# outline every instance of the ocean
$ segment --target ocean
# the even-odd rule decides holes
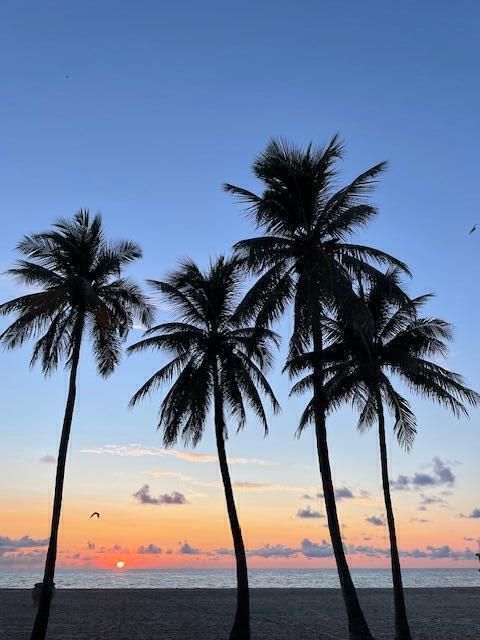
[[[230,569],[200,570],[186,569],[124,570],[58,570],[55,579],[58,588],[70,589],[121,588],[130,589],[153,588],[235,588],[235,571]],[[335,569],[250,569],[249,574],[251,588],[339,588],[338,576]],[[480,587],[480,573],[476,567],[469,569],[404,569],[402,573],[405,588],[473,587]],[[30,588],[42,579],[42,570],[25,570],[0,570],[0,588]],[[391,575],[389,569],[353,569],[352,574],[356,586],[360,588],[391,588]]]

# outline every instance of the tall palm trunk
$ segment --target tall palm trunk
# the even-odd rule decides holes
[[[53,589],[57,550],[58,534],[61,512],[66,459],[76,395],[76,381],[80,352],[83,329],[83,318],[77,322],[75,332],[73,337],[74,341],[71,364],[69,387],[58,455],[54,500],[49,543],[45,565],[43,583],[38,609],[31,635],[29,640],[45,640],[47,631]]]
[[[411,640],[411,636],[407,616],[402,580],[399,556],[396,535],[394,516],[390,492],[387,458],[387,451],[385,433],[385,424],[382,401],[380,393],[378,391],[376,400],[377,400],[378,423],[379,429],[379,440],[381,463],[382,479],[390,542],[392,578],[393,583],[395,618],[395,640]]]
[[[225,427],[222,395],[218,378],[218,372],[215,370],[214,391],[214,413],[216,441],[222,479],[224,487],[226,502],[233,542],[236,561],[237,589],[237,605],[234,623],[229,636],[230,640],[250,640],[250,632],[249,593],[248,574],[245,549],[236,509],[228,465],[225,446]]]
[[[317,450],[323,489],[328,525],[348,621],[349,640],[373,640],[372,636],[361,608],[345,555],[337,511],[328,450],[326,423],[326,407],[324,393],[324,376],[322,359],[323,345],[322,329],[318,318],[312,318],[313,346],[316,356],[316,360],[313,370],[314,375],[313,392],[315,427]]]

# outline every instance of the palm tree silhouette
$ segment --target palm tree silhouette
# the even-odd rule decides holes
[[[224,188],[246,204],[256,226],[265,235],[238,242],[235,246],[236,254],[251,271],[260,276],[241,305],[238,313],[246,318],[255,317],[259,326],[268,326],[282,316],[289,304],[293,302],[293,326],[288,359],[295,358],[312,347],[316,355],[313,364],[314,391],[312,404],[319,462],[329,529],[348,618],[349,637],[356,640],[368,640],[372,637],[362,611],[345,556],[337,513],[328,450],[326,424],[326,400],[324,391],[323,336],[322,316],[325,309],[333,309],[353,302],[352,277],[360,274],[371,280],[385,277],[371,263],[394,265],[408,273],[405,265],[382,251],[348,242],[355,231],[365,226],[376,213],[376,209],[365,201],[365,197],[385,167],[384,162],[369,169],[339,191],[333,190],[336,174],[335,163],[343,154],[343,146],[336,135],[324,149],[317,149],[310,145],[305,149],[274,139],[253,163],[253,174],[264,184],[261,195],[228,183]]]
[[[246,421],[246,403],[253,410],[266,432],[268,427],[260,392],[270,400],[275,412],[280,408],[263,372],[272,364],[271,346],[278,346],[279,338],[267,328],[259,329],[238,323],[236,311],[244,273],[237,261],[221,257],[212,264],[207,272],[202,272],[194,262],[186,261],[164,281],[149,281],[152,286],[160,292],[174,314],[176,321],[161,324],[148,330],[141,341],[129,347],[129,354],[150,348],[162,350],[172,356],[171,361],[151,376],[133,397],[130,404],[134,405],[163,383],[174,381],[162,402],[159,422],[165,446],[173,446],[180,437],[186,445],[196,446],[204,433],[209,413],[213,409],[215,432],[219,461],[236,560],[237,580],[237,605],[235,618],[230,635],[230,640],[248,640],[250,636],[248,575],[245,548],[234,499],[225,446],[228,433],[225,414],[232,416],[238,423],[238,429],[244,428]]]
[[[124,266],[141,257],[141,250],[135,243],[128,241],[108,243],[103,234],[101,217],[97,215],[91,218],[88,211],[80,211],[70,220],[59,220],[50,231],[24,237],[16,249],[28,259],[21,259],[8,273],[24,285],[39,287],[40,291],[19,297],[1,305],[0,314],[16,313],[18,318],[0,335],[0,340],[7,349],[19,347],[33,336],[36,340],[31,365],[39,362],[45,375],[52,373],[61,361],[66,361],[70,374],[68,394],[59,448],[51,529],[39,606],[31,636],[31,640],[44,640],[47,630],[54,579],[66,459],[76,395],[76,380],[82,341],[88,330],[99,375],[104,376],[111,374],[121,358],[121,345],[136,318],[148,326],[152,319],[151,309],[138,286],[121,276]]]
[[[382,480],[390,543],[395,615],[395,640],[411,640],[406,610],[389,480],[385,431],[385,408],[393,413],[395,418],[394,432],[400,445],[409,451],[413,443],[417,429],[416,418],[408,402],[395,387],[392,378],[398,378],[412,391],[450,409],[456,417],[468,415],[464,402],[476,407],[480,401],[480,395],[465,386],[462,377],[442,367],[433,360],[446,356],[447,344],[451,339],[451,326],[440,319],[419,317],[418,313],[430,296],[422,296],[403,304],[398,304],[397,299],[392,300],[391,291],[400,286],[398,270],[387,273],[387,279],[365,287],[362,283],[359,289],[359,297],[364,310],[360,321],[347,312],[323,321],[330,344],[323,352],[327,373],[325,389],[331,411],[344,402],[351,402],[359,411],[358,429],[362,431],[378,422]],[[299,382],[298,390],[303,391],[308,383],[308,377]],[[296,372],[302,368],[302,362],[297,362]]]

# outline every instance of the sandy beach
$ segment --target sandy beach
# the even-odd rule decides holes
[[[145,640],[162,638],[162,640],[224,640],[227,636],[234,609],[234,591],[225,589],[100,590],[65,590],[57,592],[51,616],[49,640]],[[252,612],[252,638],[259,640],[320,640],[345,639],[345,620],[339,589],[254,589],[251,594]],[[480,589],[475,588],[431,589],[406,589],[406,595],[412,630],[416,640],[467,640],[480,637]],[[30,592],[22,589],[1,589],[0,594],[0,639],[23,640],[28,637],[34,613]],[[377,640],[392,640],[392,591],[384,589],[360,589],[360,597],[372,629]]]

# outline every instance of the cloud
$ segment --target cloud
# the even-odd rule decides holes
[[[123,547],[119,544],[117,543],[110,547],[101,546],[97,549],[97,553],[101,554],[110,553],[119,553],[128,554],[130,553],[129,548],[125,547]]]
[[[439,457],[433,457],[433,469],[434,473],[438,479],[438,483],[453,485],[455,482],[455,476],[452,471],[450,466],[448,466],[446,462],[441,460]]]
[[[348,554],[358,555],[362,555],[370,557],[390,557],[390,550],[387,548],[379,548],[371,546],[359,545],[351,545],[347,547]]]
[[[188,503],[183,493],[175,491],[170,494],[162,494],[156,497],[150,495],[150,488],[148,484],[145,484],[136,492],[132,495],[136,500],[142,504],[163,505],[180,505]]]
[[[469,549],[467,548],[463,551],[457,551],[452,549],[447,545],[439,547],[427,546],[427,550],[430,551],[430,555],[431,559],[440,559],[449,558],[454,560],[465,559],[470,559],[474,557],[474,553]]]
[[[119,445],[115,444],[108,444],[102,447],[81,449],[82,453],[96,454],[99,455],[105,454],[126,457],[138,457],[155,456],[172,457],[196,463],[213,463],[218,461],[218,457],[213,454],[200,453],[180,450],[160,448],[150,448],[144,447],[140,444]],[[227,459],[230,464],[272,466],[279,466],[278,462],[254,458],[232,457]]]
[[[305,487],[301,487],[289,485],[272,484],[248,481],[234,481],[233,486],[237,489],[243,491],[270,492],[289,492],[296,493],[307,490]],[[194,478],[194,477],[175,472],[159,470],[160,471],[152,471],[148,473],[149,476],[158,478],[161,477],[170,477],[189,482],[197,486],[214,488],[223,490],[223,486],[221,482],[201,481]]]
[[[232,556],[235,554],[234,553],[233,549],[230,549],[222,547],[221,548],[215,549],[213,553],[215,554],[213,555],[228,556]]]
[[[299,508],[296,515],[300,518],[307,519],[313,519],[324,518],[325,516],[318,511],[311,510],[311,508],[309,504],[307,507],[303,508]]]
[[[416,472],[413,476],[409,477],[405,475],[399,475],[396,480],[390,480],[391,489],[397,491],[423,488],[432,486],[446,485],[452,487],[455,483],[456,478],[451,467],[452,463],[435,456],[432,460],[431,466],[432,470],[431,473],[420,472]]]
[[[32,549],[28,551],[18,550],[20,551],[4,549],[0,548],[0,562],[2,566],[9,566],[13,567],[18,566],[40,566],[44,563],[46,555],[46,549]]]
[[[324,540],[320,543],[313,542],[306,538],[301,541],[301,551],[304,556],[308,558],[316,558],[331,557],[333,554],[333,549],[331,544]]]
[[[427,510],[427,506],[435,505],[439,505],[443,507],[447,506],[448,503],[443,499],[437,496],[433,495],[429,496],[421,492],[421,500],[418,509],[423,511]]]
[[[414,517],[410,519],[410,522],[412,522],[420,524],[428,523],[429,521],[428,519],[420,518],[419,518]]]
[[[415,486],[420,487],[432,485],[436,485],[436,480],[434,476],[424,473],[415,473],[412,479],[411,478],[411,483]]]
[[[142,545],[138,548],[137,553],[141,554],[158,555],[162,553],[162,549],[159,547],[153,544],[149,544],[145,546],[143,545]]]
[[[465,518],[469,518],[476,519],[480,518],[480,507],[476,507],[478,508],[474,508],[468,515],[460,514],[460,517]]]
[[[186,540],[180,547],[178,553],[184,555],[199,555],[203,553],[200,549],[190,546]]]
[[[366,522],[367,522],[375,526],[385,526],[385,521],[383,517],[381,516],[371,516],[365,518]]]
[[[39,462],[44,463],[51,464],[55,464],[56,462],[56,458],[52,455],[47,454],[39,458]]]
[[[233,484],[234,487],[239,489],[256,491],[263,490],[267,489],[271,487],[271,485],[262,483],[251,482],[245,481],[235,481]]]
[[[305,490],[305,488],[296,486],[288,485],[273,484],[252,482],[248,481],[235,481],[233,484],[234,487],[240,490],[250,491],[265,492],[287,492],[298,493]],[[221,487],[219,484],[216,486]]]
[[[48,545],[49,539],[33,539],[27,535],[20,538],[14,539],[4,536],[0,536],[0,551],[11,550],[15,550],[21,548],[43,547]]]
[[[410,482],[408,477],[404,475],[399,475],[397,479],[398,480],[390,480],[390,486],[392,490],[405,490],[409,488],[409,486]]]
[[[300,497],[303,499],[308,500],[312,500],[315,498],[312,495],[308,494],[304,494]]]
[[[354,495],[351,490],[346,487],[342,487],[335,490],[335,496],[337,500],[348,499],[354,498]]]
[[[248,551],[247,555],[265,558],[282,558],[295,557],[298,553],[298,549],[287,547],[281,544],[273,545],[267,544],[260,548]]]
[[[353,499],[357,497],[348,487],[344,486],[335,489],[335,498],[339,501],[343,499]],[[370,495],[368,491],[360,490],[360,495],[363,497],[369,497]],[[318,499],[323,499],[324,497],[323,491],[316,494]]]
[[[170,471],[159,470],[150,472],[149,473],[150,476],[158,478],[163,477],[167,477],[174,478],[185,481],[192,481],[195,479],[190,476],[186,475],[176,472]]]

